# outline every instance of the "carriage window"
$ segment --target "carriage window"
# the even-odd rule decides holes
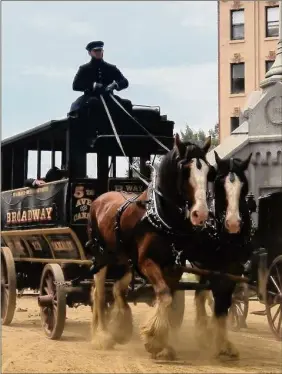
[[[164,156],[162,155],[154,154],[156,155],[151,155],[150,158],[150,162],[151,160],[152,165],[157,166],[158,166],[161,161],[162,157]]]
[[[128,162],[126,157],[122,156],[118,156],[117,158],[116,156],[116,177],[120,178],[123,177],[128,177],[129,173]]]
[[[28,154],[28,159],[27,174],[27,178],[36,178],[37,174],[37,151],[30,151],[29,149]]]
[[[108,159],[108,176],[112,178],[115,178],[116,176],[116,163],[115,156],[109,156]]]
[[[139,171],[140,171],[140,157],[133,157],[132,162],[132,166]],[[132,173],[132,177],[134,178],[138,178],[139,174],[135,171],[133,169]]]
[[[41,151],[41,177],[44,177],[49,169],[51,168],[51,156],[52,152],[50,151]]]
[[[92,178],[96,179],[97,177],[97,154],[95,153],[87,153],[87,157],[86,164],[87,162],[86,170],[87,178]]]
[[[28,151],[28,161],[27,178],[36,178],[37,174],[37,151]],[[40,178],[44,178],[47,172],[52,166],[52,152],[50,151],[41,151],[41,173]],[[55,154],[55,166],[61,169],[62,165],[62,152],[60,151],[56,151]]]

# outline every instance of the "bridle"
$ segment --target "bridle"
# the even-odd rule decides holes
[[[229,175],[229,179],[231,183],[234,183],[235,181],[235,175],[237,174],[234,168],[235,163],[234,162],[234,158],[230,158],[229,163],[229,169],[228,173],[226,177]],[[220,230],[221,232],[225,232],[226,231],[224,222],[225,222],[226,217],[227,207],[224,211],[219,214],[216,214],[217,218],[216,220],[219,222],[220,226]],[[242,197],[240,195],[239,202],[239,212],[241,220],[240,223],[240,232],[245,223],[244,217],[245,216],[241,214],[240,209],[240,201]],[[224,175],[220,174],[214,178],[220,180],[223,176]]]
[[[200,160],[202,160],[206,163],[209,168],[208,176],[207,180],[211,181],[214,179],[213,174],[214,169],[207,160],[203,152],[196,150],[195,154],[193,156],[193,149],[192,151],[192,155],[191,155],[188,160],[188,152],[192,149],[187,146],[185,152],[184,157],[182,158],[181,159],[179,155],[177,158],[177,189],[179,200],[183,202],[184,208],[184,213],[186,209],[190,210],[193,204],[193,202],[188,200],[186,195],[184,192],[185,189],[183,187],[185,180],[184,176],[185,172],[184,166],[191,160],[194,158],[196,159],[196,167],[200,170],[202,167]]]

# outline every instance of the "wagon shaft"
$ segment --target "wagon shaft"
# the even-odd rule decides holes
[[[204,269],[200,269],[196,267],[185,266],[181,266],[183,267],[180,267],[183,272],[198,275],[204,275],[214,277],[214,276],[218,277],[227,278],[236,282],[240,282],[249,283],[250,281],[250,279],[246,277],[242,276],[237,276],[232,274],[226,273],[222,273],[217,271],[213,271]]]

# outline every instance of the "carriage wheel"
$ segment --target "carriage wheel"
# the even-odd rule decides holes
[[[16,275],[15,264],[11,250],[7,247],[1,247],[1,320],[3,325],[9,325],[12,321],[14,314],[16,306]]]
[[[57,264],[48,264],[44,267],[41,279],[39,293],[38,301],[40,308],[41,320],[44,331],[48,338],[55,340],[59,340],[63,332],[65,323],[66,315],[66,294],[63,289],[60,285],[56,285],[55,282],[64,282],[64,275],[61,266]]]
[[[181,290],[178,290],[174,292],[171,306],[169,313],[169,318],[172,328],[179,329],[181,326],[183,321],[185,308],[185,292]]]
[[[266,290],[267,299],[266,302],[266,311],[268,322],[277,340],[282,340],[282,254],[273,261],[269,269],[267,277]]]
[[[248,315],[249,303],[249,298],[248,285],[245,283],[241,283],[236,285],[236,287],[232,297],[232,304],[229,310],[229,323],[230,329],[234,331],[238,331],[242,328],[247,328],[246,320]]]

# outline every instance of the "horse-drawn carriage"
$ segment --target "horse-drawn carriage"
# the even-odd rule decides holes
[[[189,143],[184,143],[176,136],[173,144],[173,122],[160,114],[159,108],[147,107],[133,107],[131,114],[115,111],[111,115],[105,104],[105,112],[97,113],[88,112],[86,117],[70,118],[50,122],[2,142],[1,279],[1,315],[3,324],[10,324],[14,315],[17,293],[27,288],[39,290],[38,300],[43,328],[47,336],[52,339],[59,339],[63,332],[66,315],[66,306],[72,307],[81,304],[97,306],[100,316],[105,305],[98,293],[103,294],[103,282],[108,290],[114,286],[114,300],[111,292],[106,292],[106,303],[115,306],[114,302],[120,303],[123,319],[126,315],[127,302],[145,302],[151,305],[157,300],[155,316],[143,330],[146,350],[155,355],[162,351],[165,358],[173,356],[167,344],[167,326],[180,327],[185,305],[184,290],[213,290],[217,296],[216,319],[218,326],[216,337],[218,354],[237,355],[223,332],[221,319],[228,311],[235,282],[250,282],[242,273],[241,263],[249,254],[249,217],[245,200],[248,188],[245,172],[251,160],[220,160],[217,155],[217,171],[207,162],[206,155],[210,145],[210,139],[201,147]],[[117,282],[117,273],[108,272],[106,277],[96,269],[95,291],[91,298],[91,289],[93,285],[93,248],[98,258],[106,252],[98,239],[89,250],[89,232],[95,228],[104,242],[108,240],[107,247],[118,244],[122,225],[127,228],[129,247],[118,253],[129,268],[132,278],[121,275]],[[45,184],[36,188],[23,188],[24,181],[27,177],[30,151],[37,151],[37,178],[41,178],[41,153],[49,150],[52,168],[56,163],[57,153],[61,152],[61,163],[67,171],[68,178]],[[217,227],[209,225],[207,199],[207,181],[215,182],[215,209],[219,218]],[[126,178],[117,178],[117,161],[119,156],[127,156],[130,165],[134,157],[139,159],[140,169],[128,168]],[[152,184],[145,180],[151,176],[147,163],[153,155],[164,155],[157,174],[153,168]],[[184,271],[211,278],[211,282],[184,282],[180,280]],[[266,278],[263,263],[264,256],[260,253],[258,288],[265,290]],[[273,281],[272,270],[282,260],[279,255],[269,269],[269,280]],[[279,238],[279,230],[271,226],[272,237]],[[272,299],[272,303],[281,303],[281,292]],[[130,242],[135,226],[139,227],[134,242]],[[239,239],[239,247],[230,241],[230,235]],[[215,237],[224,230],[227,241]],[[126,283],[126,302],[122,298],[122,288]],[[120,342],[126,342],[127,338],[117,336],[115,331],[115,339]],[[227,212],[226,202],[229,198],[233,210]],[[133,246],[139,257],[137,267],[134,256]],[[89,169],[94,168],[94,178],[89,178]],[[150,260],[145,254],[153,247]],[[108,191],[117,191],[122,194],[104,194]],[[191,262],[192,267],[184,266],[187,259]],[[93,314],[94,325],[100,317]],[[166,266],[171,273],[161,273]],[[278,247],[271,242],[266,248]],[[127,193],[138,195],[131,199]],[[119,325],[118,332],[125,332]],[[265,239],[270,231],[264,231]],[[216,281],[224,277],[226,282]],[[163,318],[162,324],[157,318]],[[132,176],[137,173],[138,178]]]
[[[90,293],[93,277],[89,270],[92,264],[91,257],[84,248],[87,238],[86,226],[90,206],[93,200],[106,191],[114,191],[140,193],[146,187],[144,183],[134,176],[132,170],[128,168],[126,177],[117,177],[121,153],[105,113],[87,113],[88,116],[51,121],[23,133],[2,141],[1,246],[1,313],[2,323],[6,325],[12,322],[16,305],[17,293],[29,288],[40,291],[38,299],[43,328],[47,336],[52,339],[59,339],[63,331],[66,314],[66,304],[70,307],[80,304],[91,305]],[[148,170],[146,163],[152,155],[162,155],[165,151],[149,136],[120,111],[119,115],[114,117],[116,128],[129,160],[139,158],[140,172],[148,177]],[[173,144],[173,127],[174,123],[161,114],[159,107],[133,106],[132,115],[160,142],[170,149]],[[23,187],[29,172],[28,167],[33,165],[34,177],[42,178],[42,155],[49,154],[51,167],[62,165],[67,171],[68,178],[45,184],[36,188]],[[140,283],[136,277],[132,285],[129,299],[138,299]],[[129,166],[123,159],[123,167]],[[150,302],[150,298],[146,297],[145,301]]]

